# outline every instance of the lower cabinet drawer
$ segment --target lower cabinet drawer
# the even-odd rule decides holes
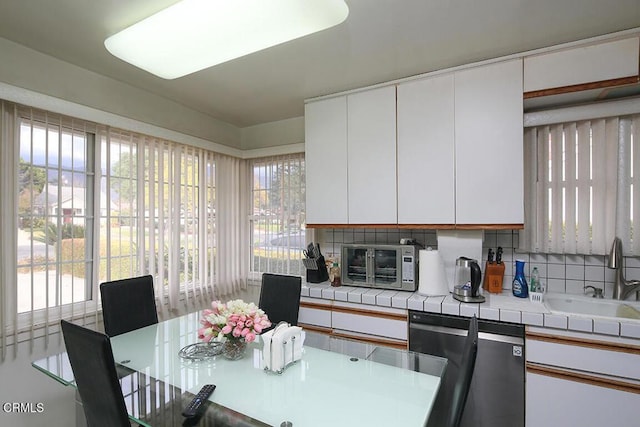
[[[640,347],[632,344],[594,339],[590,336],[566,336],[556,333],[529,332],[526,336],[526,427],[567,426],[595,427],[606,426],[625,426],[638,425],[638,402],[640,402]]]
[[[377,310],[373,308],[352,305],[352,306],[320,304],[315,302],[302,300],[300,307],[298,324],[309,329],[339,337],[354,339],[377,345],[382,345],[397,348],[406,349],[408,337],[408,320],[406,311],[398,310]]]
[[[333,329],[337,329],[356,332],[383,337],[406,341],[408,336],[407,318],[400,319],[389,317],[382,315],[370,314],[364,315],[338,311],[333,311],[331,324]]]
[[[331,328],[331,324],[332,320],[331,315],[331,308],[327,306],[327,309],[310,307],[306,307],[301,305],[299,312],[298,323],[329,328]]]
[[[554,373],[546,373],[542,370],[533,370],[528,367],[526,378],[526,427],[568,426],[594,427],[611,426],[627,426],[638,425],[637,405],[640,400],[640,393],[621,389],[603,382],[599,385],[597,380],[589,382],[584,378],[567,376],[563,378]]]

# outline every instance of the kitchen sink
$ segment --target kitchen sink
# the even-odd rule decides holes
[[[544,303],[547,309],[553,313],[569,314],[599,317],[633,319],[640,321],[640,302],[634,301],[620,301],[609,299],[603,299],[577,295],[547,293],[544,297]]]

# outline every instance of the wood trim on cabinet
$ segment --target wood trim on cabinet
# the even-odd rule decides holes
[[[403,314],[389,313],[371,310],[355,308],[337,306],[333,306],[331,311],[344,313],[348,314],[363,315],[391,320],[408,321],[408,317],[407,313]]]
[[[518,223],[516,224],[432,224],[307,224],[306,227],[316,229],[332,229],[330,228],[341,229],[349,228],[358,229],[362,229],[366,228],[373,229],[426,229],[443,230],[447,229],[472,230],[503,230],[524,229],[524,224]]]
[[[571,371],[528,362],[526,362],[526,372],[534,374],[582,383],[590,385],[632,393],[640,394],[640,384],[636,384],[614,379],[585,374],[580,372]]]
[[[323,310],[327,311],[331,311],[332,309],[333,308],[331,304],[320,304],[311,302],[301,301],[300,303],[300,307]]]
[[[332,305],[319,304],[311,302],[301,301],[299,306],[305,308],[339,312],[349,314],[362,315],[393,320],[408,321],[408,315],[406,314],[391,313],[374,310],[365,309]]]
[[[455,224],[398,224],[397,227],[399,229],[423,229],[448,230],[457,228]]]
[[[315,332],[324,334],[331,335],[332,331],[332,329],[327,327],[324,327],[313,325],[303,323],[299,323],[298,326],[302,327],[303,329]]]
[[[396,228],[398,224],[306,224],[306,228],[339,228],[337,229],[344,228],[364,228],[379,229],[383,229]]]
[[[553,88],[526,92],[523,94],[523,98],[526,99],[554,95],[597,89],[601,89],[638,83],[640,80],[640,76],[631,76],[629,77],[619,78],[600,81]]]
[[[362,341],[370,344],[386,346],[404,350],[408,350],[408,343],[405,341],[398,341],[388,340],[381,338],[376,338],[357,335],[351,335],[333,331],[330,335],[340,338],[344,338],[353,340]]]
[[[463,230],[505,230],[520,229],[524,229],[524,224],[520,223],[515,223],[511,224],[457,224],[454,229]]]
[[[527,331],[526,336],[526,340],[534,340],[566,345],[577,346],[595,349],[640,355],[640,346],[618,343],[613,343],[587,339],[554,335]]]

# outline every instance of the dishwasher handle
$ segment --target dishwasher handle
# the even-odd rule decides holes
[[[429,325],[416,323],[410,323],[409,326],[410,329],[416,329],[424,331],[428,331],[432,332],[458,336],[466,336],[468,332],[466,329],[462,329],[444,326],[433,325]]]
[[[461,329],[435,325],[429,325],[414,323],[410,323],[408,328],[415,330],[419,330],[448,335],[466,337],[468,332],[466,329]],[[492,341],[517,345],[524,345],[524,339],[520,337],[516,337],[485,332],[478,332],[478,340]]]

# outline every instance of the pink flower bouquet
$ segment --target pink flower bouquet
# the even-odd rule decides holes
[[[258,334],[271,325],[267,315],[253,303],[248,304],[242,300],[231,300],[225,304],[219,301],[212,301],[212,309],[204,309],[202,318],[200,322],[202,327],[198,329],[198,338],[206,342],[208,342],[215,339],[219,341],[223,338],[232,339],[243,339],[248,343],[253,342]]]

